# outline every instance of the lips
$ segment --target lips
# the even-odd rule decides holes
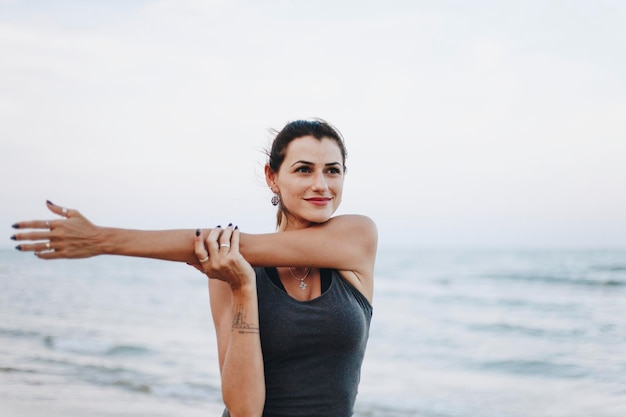
[[[324,205],[328,204],[331,200],[331,198],[317,197],[313,197],[315,198],[307,198],[305,199],[306,201],[316,205]]]

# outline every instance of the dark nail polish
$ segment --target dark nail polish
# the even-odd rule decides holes
[[[46,203],[50,205],[56,205],[50,201],[51,200],[46,200]]]
[[[200,229],[196,229],[195,235],[198,236],[200,236]]]
[[[16,250],[21,251],[22,249],[21,245],[17,245],[15,248]]]
[[[217,225],[216,228],[221,228],[221,225]]]
[[[11,227],[15,229],[19,229],[19,224],[16,223],[11,226]]]
[[[228,227],[231,227],[232,225],[232,223],[229,223]]]
[[[234,229],[234,230],[238,230],[238,225],[236,225]]]
[[[9,238],[12,240],[17,240],[15,235],[13,235]]]

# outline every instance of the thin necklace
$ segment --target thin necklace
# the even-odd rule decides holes
[[[291,267],[288,268],[293,278],[299,281],[300,281],[300,285],[299,285],[302,290],[306,290],[308,286],[304,281],[308,276],[311,270],[311,267],[307,268],[307,270],[303,277],[300,278],[296,276],[293,272]]]

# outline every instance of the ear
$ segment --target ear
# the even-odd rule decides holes
[[[274,193],[278,193],[278,188],[276,184],[276,177],[277,175],[267,163],[264,168],[265,175],[266,179],[266,182],[268,186]]]

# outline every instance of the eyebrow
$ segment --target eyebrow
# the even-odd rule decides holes
[[[290,166],[292,167],[300,163],[308,165],[316,165],[312,162],[311,162],[303,160],[299,160],[295,162]],[[326,163],[325,166],[333,166],[337,165],[341,166],[342,164],[338,162],[333,162],[329,163]]]

